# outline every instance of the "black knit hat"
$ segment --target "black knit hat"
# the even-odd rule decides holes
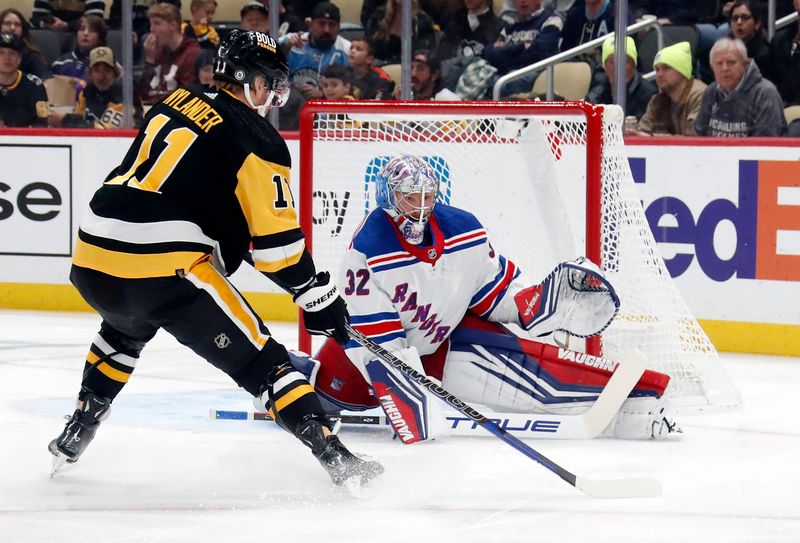
[[[0,34],[0,47],[4,48],[8,48],[17,51],[21,51],[22,47],[22,42],[18,37],[11,33],[6,32]]]

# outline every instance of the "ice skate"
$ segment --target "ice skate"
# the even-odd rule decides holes
[[[112,400],[88,392],[83,401],[78,401],[78,406],[73,414],[68,420],[62,433],[49,443],[48,450],[54,455],[51,478],[67,463],[76,463],[80,457],[91,442],[101,421],[107,418]]]
[[[302,424],[298,432],[298,437],[312,448],[312,452],[337,486],[345,486],[352,494],[357,495],[357,489],[385,471],[383,466],[376,461],[359,458],[348,450],[335,435],[324,436],[323,426],[319,421],[309,420]]]

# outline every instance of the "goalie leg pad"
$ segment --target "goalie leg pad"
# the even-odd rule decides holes
[[[530,340],[517,338],[498,325],[492,330],[482,321],[475,322],[475,317],[467,317],[453,332],[444,372],[443,386],[465,400],[484,404],[495,409],[535,413],[574,414],[585,411],[598,396],[610,378],[615,363],[609,360]],[[629,396],[661,398],[669,381],[669,376],[647,370]]]
[[[385,364],[377,359],[367,363],[366,368],[372,381],[372,386],[379,402],[399,439],[405,444],[409,444],[435,438],[443,431],[444,421],[439,399],[435,397],[410,377],[401,371]]]

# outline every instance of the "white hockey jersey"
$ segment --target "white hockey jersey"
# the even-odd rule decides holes
[[[494,251],[483,226],[471,213],[438,203],[427,226],[432,237],[432,245],[411,245],[404,240],[390,216],[383,209],[376,209],[369,215],[354,236],[341,268],[340,285],[351,316],[351,325],[392,352],[410,346],[415,346],[421,356],[434,352],[460,322],[468,310],[487,320],[504,323],[519,323],[518,310],[513,298],[516,293],[530,285],[522,282],[517,265]],[[350,360],[366,363],[375,357],[352,339],[345,347]]]

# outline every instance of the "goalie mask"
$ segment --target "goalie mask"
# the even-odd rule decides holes
[[[416,245],[422,241],[426,224],[434,208],[439,191],[439,180],[434,171],[423,159],[412,155],[400,155],[389,160],[378,174],[376,197],[377,204],[391,215],[396,221],[405,240]]]
[[[245,99],[262,117],[270,107],[282,107],[288,100],[290,89],[287,60],[274,39],[269,35],[256,31],[246,31],[234,30],[220,45],[214,60],[214,79],[244,86]],[[255,106],[251,94],[251,87],[258,76],[263,77],[270,93],[263,105]]]

